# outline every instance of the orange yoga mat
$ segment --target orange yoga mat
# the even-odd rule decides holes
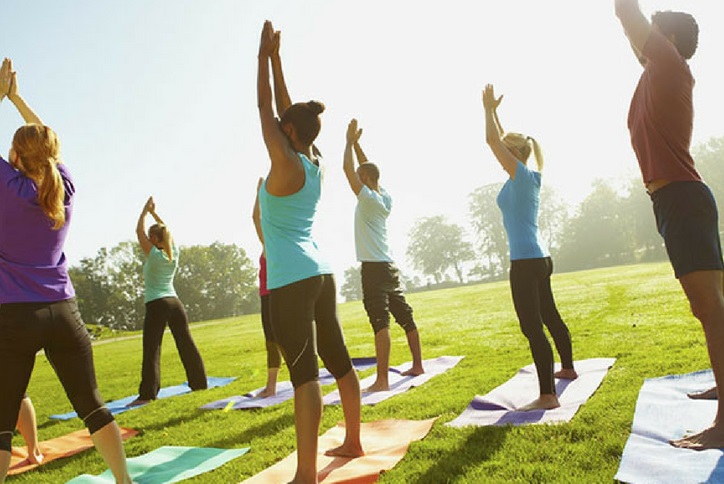
[[[27,447],[13,447],[12,451],[10,468],[8,474],[10,475],[19,474],[33,469],[47,462],[66,457],[76,454],[93,447],[90,435],[87,429],[81,430],[45,441],[39,442],[39,447],[44,457],[42,464],[33,464],[27,458],[28,456]],[[138,434],[138,431],[127,428],[120,428],[122,440],[125,440]]]
[[[435,419],[421,421],[401,420],[387,420],[363,423],[361,427],[361,438],[365,455],[356,459],[324,456],[324,451],[342,444],[345,433],[344,425],[340,424],[329,430],[319,438],[317,467],[319,482],[330,483],[349,483],[360,484],[376,482],[382,472],[393,468],[404,456],[411,442],[424,438],[430,430]],[[297,457],[295,452],[273,466],[248,479],[243,483],[275,483],[291,481],[295,474]]]

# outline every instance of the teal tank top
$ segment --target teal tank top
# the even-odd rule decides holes
[[[173,284],[174,276],[178,266],[179,250],[174,243],[172,248],[173,260],[169,260],[166,254],[161,250],[156,247],[152,247],[143,265],[144,287],[144,302],[147,303],[160,298],[169,297],[177,297]]]
[[[321,169],[310,161],[305,155],[298,153],[305,172],[305,181],[303,187],[296,193],[285,196],[275,196],[268,193],[265,180],[260,189],[259,197],[262,216],[262,229],[264,237],[267,262],[267,286],[270,290],[312,277],[333,272],[330,265],[322,256],[312,236],[312,228],[321,193]]]

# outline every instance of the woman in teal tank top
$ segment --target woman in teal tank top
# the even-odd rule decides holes
[[[321,190],[321,169],[313,143],[321,128],[320,114],[324,111],[324,105],[315,101],[292,104],[284,82],[279,51],[279,34],[268,20],[263,26],[258,57],[258,105],[264,141],[271,161],[270,171],[259,192],[262,216],[262,228],[267,260],[267,285],[271,293],[271,323],[275,338],[282,351],[295,391],[295,424],[297,436],[297,468],[294,482],[317,482],[317,441],[322,411],[322,397],[318,377],[317,354],[336,379],[344,408],[346,435],[342,446],[327,451],[327,455],[355,457],[363,454],[360,438],[360,387],[344,341],[336,310],[336,289],[331,269],[324,259],[312,237],[312,228]],[[277,114],[281,113],[281,121],[275,117],[269,67],[270,63],[273,72]]]
[[[143,353],[141,379],[138,398],[129,405],[141,405],[155,399],[160,389],[160,357],[162,339],[167,323],[175,341],[191,390],[207,389],[207,380],[203,361],[190,333],[187,316],[184,306],[177,296],[173,284],[174,276],[178,266],[179,251],[174,242],[169,229],[156,213],[153,197],[149,197],[138,219],[136,233],[140,246],[146,257],[143,267],[144,281],[144,298],[146,309],[143,330]],[[146,233],[144,220],[149,213],[156,222]]]

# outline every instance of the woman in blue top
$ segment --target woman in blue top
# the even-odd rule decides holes
[[[138,219],[136,233],[140,246],[146,257],[143,267],[146,311],[143,330],[143,355],[141,380],[138,399],[128,405],[141,405],[155,399],[160,389],[160,359],[162,339],[167,322],[174,338],[191,390],[207,389],[207,380],[203,361],[191,335],[184,306],[177,296],[172,282],[178,266],[179,251],[175,244],[168,228],[156,213],[153,197],[149,197]],[[157,223],[149,228],[147,236],[145,228],[145,218],[149,213]]]
[[[271,323],[274,335],[286,362],[295,391],[295,422],[297,442],[297,468],[294,482],[317,482],[317,440],[322,410],[322,399],[318,376],[317,353],[321,357],[326,367],[337,380],[345,416],[346,438],[340,447],[327,451],[328,455],[355,457],[363,454],[360,439],[360,386],[346,347],[336,311],[336,289],[331,268],[321,255],[311,233],[321,189],[321,171],[312,145],[322,127],[319,115],[325,109],[322,104],[314,101],[292,104],[284,83],[279,52],[279,35],[268,21],[263,26],[258,57],[258,105],[264,141],[271,161],[270,171],[259,192],[262,217],[262,228],[267,260],[267,285],[271,293]],[[277,112],[282,113],[280,121],[274,115],[269,63],[273,68]]]
[[[91,340],[79,313],[73,286],[68,275],[64,246],[72,216],[75,188],[68,169],[61,161],[59,140],[55,132],[44,124],[18,93],[18,81],[10,60],[5,58],[0,69],[0,103],[6,97],[14,104],[26,123],[15,132],[7,162],[0,157],[0,482],[4,482],[11,461],[11,440],[17,423],[24,436],[28,437],[35,418],[22,403],[37,354],[42,349],[54,369],[72,405],[90,432],[92,441],[119,483],[130,483],[119,429],[98,390],[92,352]],[[41,454],[37,453],[31,460],[38,460]]]
[[[560,406],[555,390],[554,377],[565,379],[574,379],[578,376],[573,367],[572,346],[569,330],[558,313],[551,289],[552,260],[538,237],[538,211],[543,157],[538,143],[532,138],[516,133],[504,133],[497,115],[497,108],[503,96],[496,99],[492,85],[487,85],[483,92],[483,102],[486,118],[486,142],[509,177],[498,195],[497,202],[501,210],[510,248],[510,283],[514,305],[523,333],[528,339],[539,379],[540,397],[519,409],[524,411],[536,409],[552,409]],[[562,369],[554,374],[552,349],[543,329],[545,324],[552,336],[560,357]],[[531,144],[539,171],[532,171],[525,165],[531,153]]]

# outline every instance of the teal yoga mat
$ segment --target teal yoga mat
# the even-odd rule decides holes
[[[168,446],[164,446],[146,454],[128,459],[128,467],[131,477],[136,484],[161,484],[178,482],[213,470],[230,461],[247,453],[251,448],[228,449]],[[109,469],[97,476],[84,474],[68,481],[68,484],[111,484],[116,483]]]

